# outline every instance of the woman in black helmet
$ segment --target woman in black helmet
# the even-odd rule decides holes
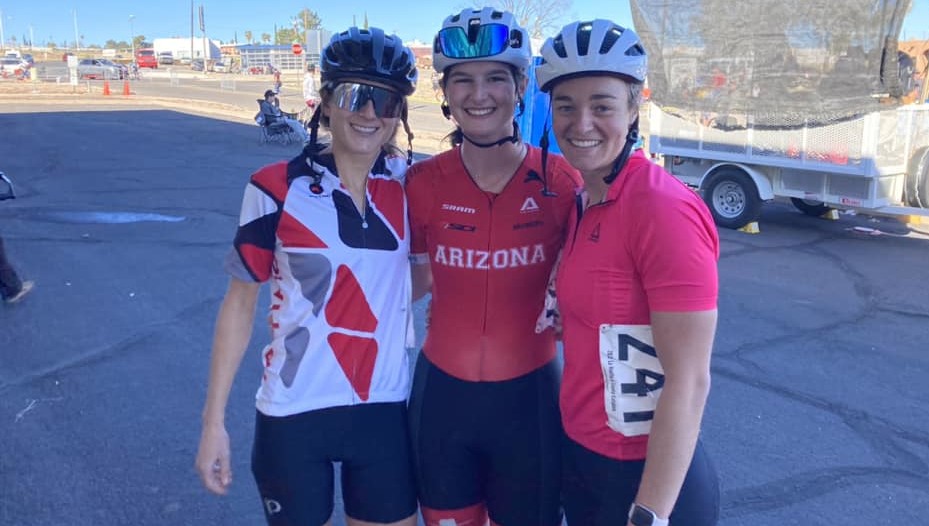
[[[541,89],[551,95],[552,127],[564,157],[583,175],[587,197],[572,214],[570,233],[556,274],[557,300],[562,316],[565,368],[559,403],[566,436],[563,449],[564,503],[568,524],[589,526],[681,526],[712,526],[719,515],[719,487],[716,473],[697,437],[710,384],[710,359],[717,319],[719,241],[713,220],[700,197],[633,148],[638,134],[638,107],[647,69],[646,53],[635,32],[603,19],[569,24],[541,47],[542,62],[535,70]]]
[[[232,481],[229,440],[223,421],[231,385],[250,338],[259,288],[267,280],[271,289],[270,322],[271,340],[261,353],[263,374],[258,396],[252,466],[268,524],[319,526],[330,522],[333,509],[333,462],[341,462],[341,486],[348,526],[384,525],[415,526],[416,496],[411,466],[406,414],[410,378],[406,346],[410,324],[411,283],[409,264],[409,233],[403,184],[409,158],[391,144],[400,123],[406,124],[406,97],[414,91],[417,78],[413,53],[397,38],[375,28],[350,30],[334,35],[321,57],[321,102],[311,119],[311,141],[295,159],[263,167],[253,174],[245,192],[234,247],[225,261],[231,280],[217,320],[202,434],[195,467],[207,489],[224,495]],[[317,142],[318,126],[329,128],[331,144]]]

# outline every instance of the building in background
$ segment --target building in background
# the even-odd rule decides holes
[[[153,48],[157,57],[163,53],[170,52],[175,60],[204,59],[215,60],[221,58],[220,42],[199,37],[188,38],[155,38],[153,42]]]
[[[306,64],[319,64],[321,50],[329,43],[332,33],[324,29],[307,31],[307,42],[301,44],[303,52],[299,55],[293,53],[292,44],[282,45],[270,45],[248,44],[238,46],[241,61],[242,71],[263,72],[270,66],[282,71],[303,71]]]

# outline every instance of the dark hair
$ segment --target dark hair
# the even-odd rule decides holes
[[[270,89],[269,89],[264,92],[264,98],[267,99],[269,95],[275,95],[274,91]]]

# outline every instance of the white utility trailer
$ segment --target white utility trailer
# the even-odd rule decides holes
[[[779,197],[790,198],[797,208],[810,215],[821,215],[831,208],[854,209],[886,214],[929,215],[929,105],[906,105],[826,125],[774,129],[756,128],[749,121],[727,129],[674,115],[653,104],[649,111],[649,151],[662,157],[666,169],[688,185],[700,189],[718,225],[736,229],[756,220],[763,202]]]
[[[662,159],[667,170],[702,193],[719,226],[738,228],[757,220],[763,202],[779,197],[790,198],[798,208],[809,214],[821,214],[830,208],[845,208],[892,214],[929,215],[929,106],[912,102],[926,99],[925,85],[920,97],[915,86],[916,59],[900,51],[897,40],[912,3],[906,0],[776,0],[736,3],[726,0],[630,0],[633,20],[649,59],[648,86],[651,96],[648,129],[649,151]]]

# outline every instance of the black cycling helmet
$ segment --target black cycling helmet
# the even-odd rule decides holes
[[[413,93],[416,87],[418,75],[414,54],[397,36],[385,34],[383,30],[373,27],[366,29],[351,27],[346,31],[333,35],[321,58],[321,80],[324,86],[350,79],[361,80],[369,80],[385,84],[407,96]]]

